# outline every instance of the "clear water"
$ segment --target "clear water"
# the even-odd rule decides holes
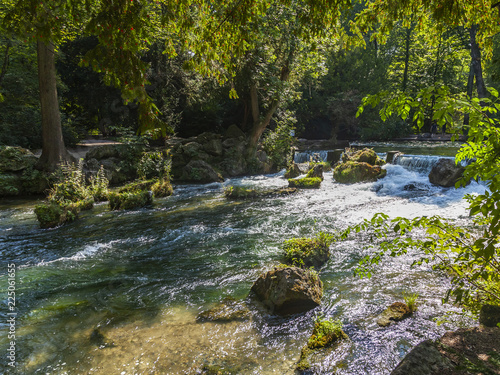
[[[0,373],[25,374],[195,374],[205,364],[216,363],[236,367],[241,374],[293,374],[302,348],[311,332],[314,316],[319,313],[342,320],[350,340],[328,355],[316,372],[324,374],[388,374],[411,348],[424,339],[438,337],[446,331],[471,322],[461,317],[459,308],[441,305],[441,298],[448,284],[447,278],[426,266],[410,269],[413,256],[387,260],[370,280],[352,276],[358,260],[369,251],[364,248],[371,240],[362,234],[350,241],[332,245],[332,257],[319,274],[325,286],[322,306],[306,314],[284,318],[264,314],[251,304],[252,319],[245,322],[219,323],[196,323],[196,315],[229,295],[244,300],[258,275],[281,261],[280,246],[283,240],[295,236],[308,236],[319,230],[331,231],[344,228],[382,211],[392,216],[442,215],[463,223],[468,221],[463,194],[484,192],[484,187],[476,184],[457,190],[430,186],[426,174],[409,166],[387,165],[387,177],[375,183],[344,185],[334,183],[331,173],[326,173],[320,190],[304,190],[293,196],[240,202],[228,201],[223,196],[223,185],[281,187],[287,184],[282,174],[234,179],[222,184],[176,186],[174,196],[156,201],[152,209],[110,212],[102,204],[84,213],[78,221],[57,229],[39,230],[33,211],[34,201],[3,201],[0,205],[0,290],[2,297],[0,308],[0,349],[3,357],[7,350],[7,262],[17,265],[16,370],[11,370],[5,358],[0,358]],[[387,305],[402,298],[402,291],[419,292],[421,304],[414,317],[387,328],[377,327],[376,317]],[[101,348],[91,343],[89,337],[96,326],[113,345]],[[439,326],[435,320],[451,310],[450,321]],[[418,189],[404,190],[412,182]]]

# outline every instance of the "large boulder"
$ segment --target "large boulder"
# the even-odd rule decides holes
[[[283,268],[277,268],[259,276],[257,280],[253,285],[251,289],[258,299],[266,305],[272,313],[284,316],[304,312],[312,309],[320,305],[323,292],[322,289],[322,284],[316,272],[311,270],[306,270],[296,267],[287,267]]]
[[[184,167],[182,175],[180,179],[184,181],[199,183],[222,182],[224,181],[223,177],[210,165],[206,162],[201,160],[192,160]]]
[[[455,183],[463,177],[464,168],[456,165],[453,159],[441,158],[433,168],[429,174],[429,179],[430,183],[441,186],[446,187],[450,187],[455,186]]]
[[[481,307],[480,314],[479,322],[483,325],[489,327],[496,327],[499,323],[500,325],[500,306],[496,305],[486,304]]]
[[[391,375],[409,375],[438,374],[442,371],[447,370],[451,370],[453,367],[451,360],[441,354],[437,344],[431,340],[426,340],[417,345],[399,364],[391,373]]]
[[[0,172],[15,172],[23,170],[33,166],[37,161],[38,159],[30,150],[19,147],[3,146],[0,149]]]
[[[500,351],[500,329],[488,327],[476,327],[468,329],[462,329],[452,332],[446,332],[442,337],[435,341],[427,340],[421,343],[408,353],[396,368],[392,371],[390,375],[457,375],[480,374],[500,374],[500,368],[498,360]]]
[[[353,183],[373,181],[385,177],[387,171],[383,169],[378,165],[371,165],[365,162],[348,161],[343,163],[336,166],[333,171],[333,176],[336,181],[340,183]]]
[[[379,157],[373,149],[365,148],[361,150],[355,151],[348,150],[345,154],[343,162],[350,161],[362,163],[366,163],[370,165],[381,165],[385,164],[385,161]]]

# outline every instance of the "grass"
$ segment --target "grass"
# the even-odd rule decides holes
[[[416,293],[403,292],[403,298],[411,313],[415,312],[417,309],[417,300],[420,294]]]

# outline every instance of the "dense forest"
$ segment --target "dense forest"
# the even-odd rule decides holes
[[[418,132],[429,132],[434,115],[431,103],[425,110],[424,126],[418,126],[416,122],[393,115],[382,123],[379,116],[380,105],[355,117],[363,96],[385,91],[415,96],[424,88],[446,86],[453,93],[463,93],[471,97],[486,97],[486,86],[499,87],[499,38],[492,29],[498,22],[497,10],[480,1],[485,10],[461,10],[450,2],[430,2],[427,8],[412,2],[417,12],[411,13],[403,9],[406,3],[395,2],[398,12],[389,11],[392,5],[360,1],[326,5],[329,10],[322,15],[323,2],[223,2],[219,4],[184,1],[176,7],[168,2],[120,1],[109,4],[87,1],[80,4],[51,2],[7,1],[0,8],[0,15],[3,19],[0,42],[1,144],[37,148],[42,146],[42,118],[38,91],[40,70],[37,61],[43,51],[36,45],[54,46],[55,75],[64,143],[69,147],[88,135],[116,135],[124,137],[148,133],[154,137],[173,133],[186,137],[207,131],[220,132],[234,124],[257,140],[281,124],[281,131],[296,129],[297,136],[312,139],[387,140]],[[447,132],[460,131],[449,126]]]

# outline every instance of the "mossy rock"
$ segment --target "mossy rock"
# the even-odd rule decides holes
[[[286,173],[285,173],[284,177],[288,179],[292,179],[297,177],[300,176],[301,172],[299,167],[296,163],[292,163],[287,169]]]
[[[292,238],[284,242],[283,249],[286,262],[290,265],[308,267],[306,268],[313,267],[318,268],[324,265],[328,260],[330,256],[329,243],[325,243],[315,238]]]
[[[323,179],[316,177],[309,178],[307,177],[303,177],[305,178],[295,179],[289,179],[288,182],[289,183],[289,187],[294,188],[320,188],[321,183]]]
[[[307,344],[301,349],[301,355],[296,367],[297,371],[305,371],[311,369],[311,357],[317,356],[318,352],[324,349],[329,348],[343,340],[349,339],[348,337],[344,332],[342,328],[342,323],[339,321],[335,321],[331,319],[317,319],[315,322],[312,334],[309,338]]]
[[[298,190],[295,188],[282,188],[267,190],[251,189],[243,187],[231,186],[225,188],[224,193],[225,197],[229,199],[239,200],[260,198],[269,197],[289,195],[297,192]]]
[[[0,146],[0,171],[5,172],[14,172],[23,170],[33,166],[39,160],[30,150],[19,147],[5,146]]]
[[[323,164],[318,163],[313,165],[306,175],[306,178],[319,178],[322,180],[324,179],[323,174],[323,169],[324,171]]]
[[[366,148],[356,151],[346,151],[345,158],[344,162],[349,161],[357,162],[362,163],[366,163],[373,166],[378,165],[384,165],[385,161],[379,157],[373,149]]]
[[[387,171],[379,166],[374,166],[364,162],[359,162],[350,161],[343,163],[334,168],[333,172],[333,176],[336,181],[340,183],[354,183],[374,181],[381,178],[385,177]]]
[[[398,322],[411,316],[412,312],[406,304],[402,302],[395,302],[380,314],[377,320],[377,325],[384,327],[388,326],[395,322]]]
[[[51,228],[56,227],[65,223],[76,219],[78,212],[76,208],[62,206],[58,204],[54,203],[45,204],[43,203],[35,206],[35,213],[42,229]]]
[[[250,318],[250,312],[245,304],[231,297],[226,297],[219,303],[214,307],[208,310],[202,312],[196,317],[197,322],[206,322],[210,321],[215,322],[246,321]]]
[[[162,180],[157,180],[151,187],[151,191],[152,191],[155,198],[160,198],[169,196],[173,194],[173,188],[169,180],[167,179],[160,179]]]
[[[129,192],[110,192],[108,196],[109,198],[109,205],[111,210],[129,209],[136,208],[144,207],[152,204],[153,198],[153,192],[146,190],[141,191]]]
[[[151,190],[151,188],[154,184],[156,181],[155,179],[151,179],[149,180],[140,180],[129,183],[119,188],[118,191],[120,193],[135,193],[143,191]]]
[[[256,282],[252,285],[251,290],[260,301],[273,313],[284,316],[305,312],[310,310],[320,305],[323,292],[322,283],[318,276],[317,272],[313,270],[307,270],[296,267],[278,267],[259,276]]]

